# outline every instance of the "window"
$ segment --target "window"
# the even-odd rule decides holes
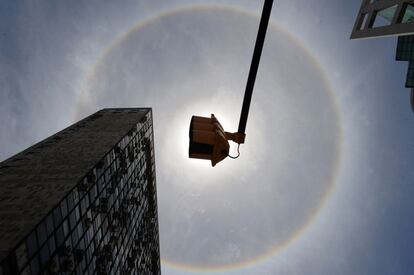
[[[72,237],[72,244],[75,245],[76,245],[79,240],[79,236],[77,230],[74,230],[71,235]]]
[[[27,251],[25,242],[17,248],[15,252],[16,256],[16,260],[18,265],[19,270],[21,270],[26,263],[27,263],[28,259]]]
[[[63,225],[60,225],[56,231],[55,235],[56,237],[57,244],[58,248],[62,243],[63,245],[64,238],[64,234]]]
[[[407,75],[406,82],[406,87],[414,88],[414,62],[410,61],[409,64]]]
[[[38,258],[36,257],[33,259],[32,260],[30,264],[32,274],[38,274],[39,272],[39,265]]]
[[[75,211],[72,211],[70,214],[70,227],[72,231],[75,228],[77,220],[76,222],[76,216]]]
[[[402,36],[398,37],[396,60],[404,60],[408,61],[414,59],[414,36],[412,35],[410,36]]]
[[[61,223],[62,219],[62,214],[60,210],[60,207],[59,206],[55,208],[53,212],[54,220],[55,225],[59,225]]]
[[[81,215],[85,215],[87,208],[88,203],[87,201],[88,197],[86,196],[84,196],[82,200],[80,205],[81,209]]]
[[[82,236],[83,234],[82,223],[79,223],[77,228],[79,236]]]
[[[20,273],[25,275],[27,274],[28,275],[30,274],[30,266],[28,266]],[[1,272],[1,266],[0,269],[0,274],[4,274]]]
[[[40,251],[41,264],[44,265],[47,263],[50,257],[49,249],[47,244],[43,246]]]
[[[43,245],[44,241],[45,242],[47,238],[47,234],[45,224],[43,222],[38,226],[37,231],[37,235],[39,243],[39,245]]]
[[[406,5],[404,9],[403,16],[401,22],[402,23],[410,23],[414,21],[414,4],[406,4]]]
[[[377,12],[376,13],[374,17],[373,27],[375,28],[379,27],[386,26],[390,25],[391,22],[397,9],[397,5],[395,5],[388,8],[381,10]]]
[[[79,206],[80,205],[76,206],[74,211],[75,213],[76,221],[79,221],[80,219],[80,213]]]
[[[49,249],[52,254],[56,249],[56,246],[54,237],[52,236],[48,241]]]
[[[66,217],[68,212],[66,200],[63,200],[61,204],[61,208],[62,216],[65,217]]]
[[[63,222],[63,228],[64,236],[66,237],[68,235],[69,231],[69,227],[67,219],[66,218]]]
[[[51,213],[46,219],[46,226],[47,234],[48,236],[53,233],[54,227],[53,222],[53,218]]]
[[[73,208],[75,204],[74,205],[73,194],[69,194],[67,197],[68,207],[68,211],[71,211]]]

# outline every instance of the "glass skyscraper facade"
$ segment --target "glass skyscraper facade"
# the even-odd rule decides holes
[[[410,0],[363,0],[352,31],[351,39],[370,38],[388,36],[398,36],[396,60],[401,61],[408,61],[408,68],[405,85],[407,88],[411,88],[411,97],[410,101],[412,109],[414,113],[414,37],[414,1]]]
[[[407,76],[406,80],[406,84],[405,84],[407,88],[414,88],[414,36],[399,36],[398,39],[396,56],[396,60],[401,61],[409,61],[408,68]]]
[[[410,0],[363,0],[355,22],[351,37],[353,39],[399,35],[407,35],[414,34],[414,3]]]
[[[414,35],[409,35],[411,36],[402,36],[398,37],[396,60],[403,61],[408,61],[408,69],[407,73],[405,86],[408,88],[411,88],[411,94],[410,101],[412,110],[414,113]]]
[[[19,274],[160,274],[160,262],[153,136],[152,113],[150,108],[132,108],[128,109],[104,109],[94,114],[5,161],[0,164],[0,275]]]

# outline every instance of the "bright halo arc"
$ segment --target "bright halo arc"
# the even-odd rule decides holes
[[[113,65],[118,54],[128,49],[128,44],[138,36],[147,33],[155,27],[162,27],[162,23],[180,16],[193,15],[193,20],[206,13],[221,12],[239,18],[243,16],[251,20],[258,16],[233,6],[204,6],[195,5],[169,11],[139,23],[108,48],[93,69],[84,90],[87,94],[82,93],[79,99],[78,116],[87,109],[113,104],[113,90],[120,91],[116,106],[135,104],[154,106],[155,129],[157,172],[162,176],[158,183],[160,214],[164,216],[160,227],[164,240],[178,240],[170,244],[170,248],[163,246],[163,263],[178,269],[192,272],[205,271],[224,271],[252,265],[277,253],[299,238],[315,218],[331,193],[338,175],[341,156],[342,132],[340,114],[333,90],[321,65],[308,49],[297,39],[287,32],[274,24],[269,24],[269,29],[274,31],[291,44],[308,62],[305,72],[312,71],[323,87],[318,99],[312,95],[320,90],[302,86],[300,80],[307,75],[302,74],[296,83],[288,83],[296,86],[296,90],[284,90],[282,85],[271,93],[255,88],[256,97],[252,100],[261,107],[252,106],[252,111],[247,126],[247,143],[241,146],[241,157],[236,161],[226,160],[212,168],[209,162],[188,158],[188,127],[192,115],[210,116],[213,112],[228,132],[237,130],[243,92],[224,88],[210,94],[211,91],[198,91],[193,94],[194,83],[185,87],[184,81],[168,86],[168,92],[163,89],[143,89],[144,93],[137,95],[132,89],[126,101],[122,101],[124,88],[116,89],[107,86],[105,81],[116,80],[126,76],[110,68],[122,68]],[[306,174],[307,178],[295,178],[295,173],[309,167],[315,168],[320,152],[311,147],[302,146],[310,139],[324,133],[324,142],[335,140],[330,161],[326,163],[329,171],[323,181],[323,187],[315,197],[314,204],[304,213],[298,224],[293,224],[286,237],[275,235],[254,253],[242,260],[224,263],[212,260],[206,264],[195,257],[193,263],[183,256],[187,249],[179,251],[184,254],[176,253],[184,236],[179,235],[187,224],[189,233],[195,226],[194,218],[200,217],[209,211],[219,218],[226,214],[233,214],[248,202],[253,203],[246,210],[254,208],[268,210],[260,205],[270,199],[251,200],[252,191],[258,190],[257,185],[245,184],[258,181],[251,175],[263,172],[270,172],[273,176],[267,185],[260,185],[260,195],[278,194],[276,202],[284,203],[284,199],[295,202],[285,211],[274,212],[279,208],[272,209],[271,213],[265,212],[267,217],[277,218],[290,213],[294,207],[303,203],[294,192],[293,186],[302,180],[308,182],[307,186],[297,185],[298,190],[305,199],[314,188],[311,175]],[[315,123],[308,118],[320,117],[324,110],[329,109],[324,118],[329,122],[336,124],[336,132],[327,133],[322,120],[318,120],[318,127],[311,128]],[[263,79],[273,79],[272,88],[284,81],[278,76],[283,75],[289,77],[289,68],[285,67],[276,74],[268,75]],[[212,234],[220,234],[223,228],[222,224],[208,223],[201,219],[199,228],[209,227]],[[185,105],[171,104],[168,100],[184,95],[183,91],[187,91],[186,96],[193,98]],[[300,107],[315,103],[319,98],[323,100],[322,108],[306,113]],[[219,204],[232,195],[236,199],[240,199],[236,209]],[[317,153],[308,157],[307,162],[296,163],[298,155],[309,152]],[[216,204],[210,209],[206,208],[205,198],[214,199]],[[287,166],[296,167],[295,163],[298,169],[287,174],[281,174]],[[284,185],[280,185],[282,176],[290,176]],[[245,197],[235,197],[234,190],[242,192]],[[274,92],[278,92],[277,107],[275,109]],[[135,57],[143,56],[136,49],[134,44]],[[271,60],[284,57],[269,55]],[[160,98],[159,91],[165,92],[159,101],[153,101]],[[264,213],[252,212],[259,218]],[[291,133],[296,131],[296,139],[292,139]],[[292,98],[298,99],[303,105],[297,104]],[[296,129],[306,129],[301,135]],[[88,105],[85,98],[92,98]],[[236,181],[244,183],[236,187]],[[278,43],[279,39],[274,39],[272,43]],[[237,216],[226,216],[224,220]],[[135,83],[136,73],[131,83]],[[259,166],[254,160],[260,160]],[[286,191],[293,192],[286,196]],[[262,114],[262,106],[266,113]],[[265,70],[262,75],[270,72]],[[137,97],[131,98],[131,93]],[[166,108],[173,106],[174,110]],[[192,257],[195,253],[186,255]],[[170,204],[166,205],[166,198]],[[235,222],[244,222],[236,219]]]

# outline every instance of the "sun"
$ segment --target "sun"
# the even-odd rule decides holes
[[[162,154],[161,160],[159,159],[161,167],[167,168],[173,171],[179,171],[181,177],[186,179],[178,182],[182,184],[187,184],[203,186],[210,186],[216,184],[225,184],[231,182],[226,179],[247,169],[249,164],[248,158],[252,156],[251,147],[245,144],[240,145],[241,156],[236,160],[229,158],[218,164],[213,168],[209,160],[190,159],[188,155],[189,143],[189,126],[192,115],[208,117],[213,113],[220,122],[225,130],[232,131],[237,128],[238,122],[237,117],[240,111],[237,106],[242,99],[235,97],[238,93],[224,89],[220,89],[211,93],[212,97],[208,100],[202,100],[194,102],[188,102],[177,112],[169,120],[165,129],[167,136],[160,141]],[[263,143],[260,126],[254,126],[258,116],[253,116],[249,129],[251,142]],[[230,155],[237,155],[237,144],[230,141]]]

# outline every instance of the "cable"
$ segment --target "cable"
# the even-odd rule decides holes
[[[237,149],[238,155],[234,157],[234,156],[229,155],[227,156],[233,159],[237,159],[240,155],[240,153],[239,149],[240,145],[239,143]]]

